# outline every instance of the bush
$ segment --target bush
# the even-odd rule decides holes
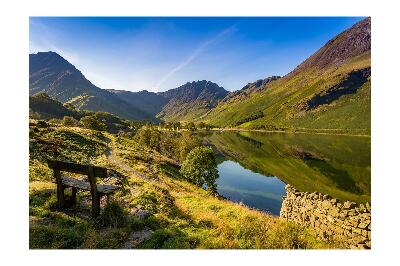
[[[196,127],[194,123],[192,122],[191,122],[187,124],[186,127],[188,130],[192,131],[196,131]]]
[[[55,118],[53,118],[48,121],[49,124],[58,125],[62,124],[62,120]]]
[[[148,126],[143,126],[143,127],[139,129],[136,135],[136,139],[138,143],[149,148],[156,149],[158,152],[160,149],[161,135],[160,131],[152,127]]]
[[[178,141],[177,153],[177,157],[182,163],[186,158],[187,156],[194,148],[203,146],[202,145],[202,140],[197,136],[189,132],[184,132],[182,136]]]
[[[84,127],[89,129],[101,131],[105,131],[106,130],[106,126],[104,122],[98,119],[97,118],[96,116],[92,115],[88,116],[84,116],[84,117],[80,119],[80,121]]]
[[[101,226],[110,227],[116,228],[125,226],[127,221],[127,216],[124,209],[122,207],[118,202],[114,201],[110,201],[104,208],[104,209],[99,218],[100,224]]]
[[[204,185],[206,185],[209,191],[214,194],[216,193],[216,179],[219,177],[216,160],[213,152],[211,148],[203,147],[196,147],[189,153],[186,159],[183,163],[181,168],[181,172],[184,177],[189,181],[201,187]]]
[[[170,158],[177,159],[177,153],[179,142],[179,134],[171,133],[168,133],[170,132],[162,134],[162,135],[160,143],[160,152]]]
[[[72,117],[68,116],[64,116],[63,119],[63,125],[66,126],[71,127],[78,126],[79,122],[79,121]]]

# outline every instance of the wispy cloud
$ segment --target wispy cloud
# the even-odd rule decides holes
[[[188,65],[202,53],[211,45],[219,40],[225,36],[237,30],[236,26],[238,24],[234,24],[218,33],[217,35],[210,39],[204,42],[196,49],[183,61],[176,66],[163,76],[157,84],[155,89],[159,90],[162,84],[166,81],[176,73]]]

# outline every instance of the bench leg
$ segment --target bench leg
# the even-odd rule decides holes
[[[65,205],[65,200],[64,189],[65,189],[63,185],[58,183],[57,186],[57,193],[58,205],[59,209],[63,209]]]
[[[93,218],[98,217],[100,214],[100,196],[97,194],[93,195],[92,196],[92,214]]]
[[[75,205],[77,201],[77,188],[73,187],[71,187],[71,201],[73,205]]]

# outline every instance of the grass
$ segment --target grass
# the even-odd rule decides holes
[[[203,249],[236,248],[244,249],[253,248],[283,248],[287,249],[298,248],[334,248],[341,247],[340,243],[330,243],[318,239],[312,230],[280,219],[262,212],[250,209],[244,206],[211,196],[204,190],[183,180],[176,165],[167,158],[154,151],[142,149],[132,139],[114,136],[106,133],[100,134],[84,129],[55,126],[47,128],[38,128],[32,123],[30,138],[30,174],[29,197],[29,246],[33,249],[122,248],[132,232],[147,229],[154,231],[151,237],[135,248],[196,248]],[[90,193],[78,192],[78,206],[70,206],[63,211],[59,211],[56,204],[55,186],[52,182],[51,174],[43,160],[46,156],[56,156],[80,162],[89,160],[93,163],[109,167],[125,175],[123,189],[117,192],[110,203],[102,206],[101,216],[97,220],[90,219]],[[139,172],[149,175],[150,179],[146,180],[106,161],[105,156],[105,137],[112,139],[118,158]],[[50,145],[62,141],[58,153],[52,154],[47,152],[43,145]],[[141,219],[131,214],[136,207],[145,210],[150,214]],[[152,168],[149,163],[149,153],[152,153]]]

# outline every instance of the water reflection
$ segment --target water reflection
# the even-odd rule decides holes
[[[301,191],[316,191],[327,194],[344,201],[348,200],[358,202],[370,201],[370,182],[371,178],[370,169],[370,138],[360,137],[300,134],[239,132],[224,132],[207,135],[206,139],[214,148],[219,156],[220,177],[218,181],[218,189],[222,195],[229,197],[236,201],[242,201],[250,206],[276,213],[280,206],[279,199],[284,193],[284,183],[289,183]]]

